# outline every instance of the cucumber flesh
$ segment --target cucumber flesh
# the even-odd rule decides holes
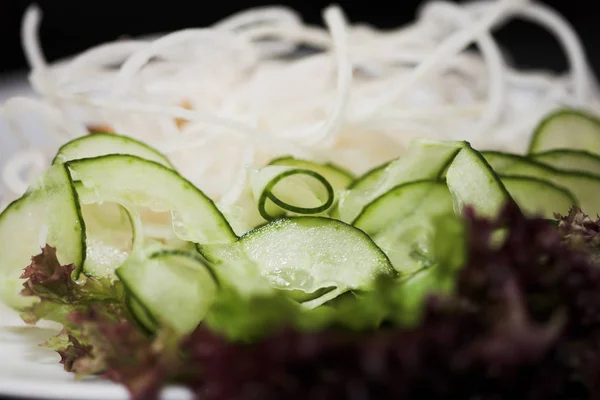
[[[348,188],[349,190],[354,189],[359,190],[368,188],[373,186],[381,177],[384,173],[390,162],[385,163],[377,166],[368,171],[354,181]]]
[[[173,217],[173,228],[175,233],[181,240],[199,243],[232,243],[237,238],[227,221],[209,198],[192,184],[177,173],[157,163],[128,155],[107,155],[94,158],[70,161],[66,164],[71,172],[93,193],[97,202],[114,202],[129,209],[133,207],[146,207],[158,212],[170,212]]]
[[[410,275],[428,266],[425,259],[431,250],[428,246],[433,232],[432,220],[437,216],[451,214],[453,210],[453,201],[447,186],[444,181],[417,181],[401,185],[389,191],[368,205],[352,224],[367,233],[374,241],[387,255],[395,269],[402,274]]]
[[[597,200],[600,195],[600,177],[592,174],[560,170],[527,158],[522,156],[511,154],[495,152],[494,153],[486,152],[484,155],[497,172],[501,175],[507,175],[531,177],[548,181],[557,186],[565,188],[575,196],[580,207],[588,214],[595,214],[600,213],[600,206]]]
[[[515,201],[524,213],[531,215],[540,215],[545,218],[550,219],[554,219],[554,213],[559,213],[564,215],[568,214],[570,207],[577,205],[577,200],[573,194],[568,190],[562,187],[555,185],[548,181],[540,179],[528,177],[510,176],[501,176],[501,180]]]
[[[171,328],[177,333],[183,335],[191,333],[203,319],[213,302],[217,292],[217,285],[212,273],[196,253],[178,250],[158,249],[153,246],[142,252],[132,254],[123,265],[115,271],[125,287],[128,295],[133,297],[141,307],[136,315],[138,319],[148,328],[152,327],[151,321],[156,321],[157,325]],[[139,313],[143,310],[147,311],[147,316]],[[133,310],[135,313],[135,302]]]
[[[155,332],[159,329],[159,326],[152,316],[149,313],[144,306],[131,295],[126,295],[125,300],[126,306],[137,325],[145,332],[151,334]]]
[[[262,268],[262,272],[267,276],[275,287],[282,289],[295,289],[310,293],[326,287],[342,287],[346,289],[367,289],[372,284],[374,275],[384,274],[393,275],[389,260],[365,233],[351,226],[332,219],[317,217],[297,217],[299,218],[282,219],[250,232],[241,238],[240,242],[246,254]]]
[[[31,263],[31,257],[40,252],[40,247],[46,243],[56,248],[58,261],[62,264],[75,264],[74,278],[78,276],[84,263],[86,251],[85,236],[85,225],[82,217],[77,195],[68,172],[64,165],[56,165],[49,168],[45,174],[31,187],[25,195],[8,206],[0,215],[0,300],[13,308],[21,309],[33,303],[36,298],[20,296],[23,281],[19,278],[25,267]]]
[[[241,237],[236,245],[224,246],[199,246],[200,252],[212,262],[218,264],[215,268],[217,274],[238,268],[245,262],[257,267],[243,268],[247,270],[255,269],[256,273],[267,280],[274,289],[291,291],[290,297],[296,297],[298,291],[310,294],[326,289],[334,288],[311,300],[302,304],[309,308],[316,307],[349,290],[367,290],[371,288],[377,276],[384,275],[395,276],[395,272],[386,256],[364,232],[352,226],[336,220],[322,217],[295,217],[276,220],[252,231]],[[246,278],[246,282],[249,286],[261,281]]]
[[[62,146],[53,160],[53,164],[64,163],[73,160],[96,157],[111,154],[133,155],[144,159],[158,163],[169,169],[175,169],[168,158],[155,149],[135,139],[125,136],[115,134],[101,133],[94,133],[96,134],[81,137],[73,140]]]
[[[389,163],[380,177],[369,186],[363,185],[361,189],[353,189],[341,194],[336,214],[343,222],[351,222],[357,217],[365,206],[391,189],[403,183],[428,179],[438,179],[462,148],[469,145],[465,142],[436,141],[420,139],[411,142],[407,151],[402,157]]]
[[[550,150],[550,151],[529,155],[534,160],[543,163],[551,167],[568,171],[588,173],[600,175],[600,156],[585,151],[577,150]]]
[[[481,154],[473,149],[469,146],[462,149],[454,159],[447,170],[446,177],[446,181],[454,202],[454,209],[457,214],[462,213],[463,208],[468,205],[473,206],[478,213],[482,215],[492,217],[497,215],[503,205],[507,202],[511,200],[511,196],[504,186],[496,173]]]
[[[353,174],[338,166],[331,164],[321,164],[299,159],[292,157],[281,157],[270,162],[268,165],[294,167],[300,169],[310,170],[317,173],[326,179],[331,185],[335,192],[346,188],[355,180]]]
[[[128,216],[129,223],[122,219],[120,219],[119,227],[114,227],[122,238],[127,231],[131,230],[132,242],[132,246],[127,246],[125,240],[109,240],[115,245],[111,246],[122,250],[123,248],[138,249],[143,247],[144,243],[150,241],[162,243],[171,247],[183,249],[186,248],[194,248],[193,244],[178,238],[173,229],[173,220],[171,212],[165,211],[162,212],[154,211],[148,207],[134,206],[130,205],[125,207],[115,203],[104,202],[95,190],[84,186],[81,181],[74,182],[82,206],[87,205],[105,205],[109,204],[113,207],[116,206],[120,208],[120,212]],[[110,211],[114,219],[116,210]]]
[[[135,231],[132,218],[125,208],[115,203],[89,204],[81,203],[81,209],[86,228],[86,258],[83,269],[85,275],[100,279],[115,280],[114,270],[124,262],[133,249],[135,237]]]
[[[385,172],[389,162],[385,163],[377,166],[368,171],[361,176],[350,184],[345,192],[338,193],[338,198],[340,195],[344,196],[348,196],[348,191],[358,191],[369,190],[369,188],[374,187],[376,183],[380,180],[382,176]],[[336,202],[332,208],[330,212],[331,217],[337,219],[341,219],[339,208],[339,204]]]
[[[533,154],[555,149],[566,149],[588,151],[596,154],[600,154],[600,120],[594,116],[583,111],[567,109],[558,111],[547,116],[539,125],[536,129],[532,137],[529,148],[529,153]]]

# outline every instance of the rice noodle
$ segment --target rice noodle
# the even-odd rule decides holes
[[[46,136],[55,148],[67,139],[84,135],[89,123],[105,124],[122,133],[149,143],[168,155],[181,173],[225,207],[235,204],[245,189],[248,169],[260,167],[274,157],[289,155],[320,161],[331,161],[358,173],[401,154],[413,137],[469,140],[477,147],[524,152],[529,133],[541,116],[564,104],[596,110],[600,108],[598,88],[577,35],[567,21],[549,7],[524,0],[491,0],[458,5],[441,0],[425,4],[412,24],[387,31],[347,22],[340,7],[332,6],[323,12],[326,29],[304,24],[298,14],[285,7],[261,7],[242,12],[208,27],[178,31],[150,39],[107,42],[63,62],[47,65],[37,36],[42,12],[32,5],[25,14],[22,31],[23,45],[31,70],[31,82],[41,99],[11,100],[0,109],[0,118],[8,119],[14,137],[23,136],[16,114],[33,115],[45,122]],[[567,77],[545,72],[518,71],[508,65],[492,31],[513,17],[540,25],[556,36],[566,54],[571,69]],[[23,181],[21,170],[39,165],[29,150],[34,144],[22,143],[22,151],[6,161],[3,172],[4,185],[13,197],[21,194],[28,182]],[[295,52],[304,44],[316,50],[304,55]],[[478,52],[466,50],[471,44],[477,44]]]

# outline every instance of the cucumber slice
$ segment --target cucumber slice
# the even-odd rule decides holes
[[[292,291],[292,296],[296,296],[298,290],[308,294],[316,293],[322,289],[335,288],[314,299],[301,304],[308,308],[314,308],[332,299],[349,290],[370,290],[377,276],[384,275],[394,276],[396,274],[388,259],[367,234],[352,226],[336,220],[322,217],[294,217],[279,219],[252,231],[241,237],[238,243],[228,246],[199,246],[200,252],[213,263],[219,264],[215,271],[234,270],[244,264],[244,258],[257,268],[256,273],[268,280],[274,289]],[[256,285],[260,289],[260,280],[253,280],[246,277],[245,282],[238,282],[237,285]],[[221,276],[222,272],[216,272]]]
[[[181,240],[199,243],[231,243],[237,239],[229,224],[211,200],[192,184],[177,173],[157,163],[129,155],[107,155],[94,158],[70,161],[66,164],[70,170],[94,195],[97,203],[106,202],[114,202],[127,208],[146,207],[158,212],[171,212],[173,219],[173,228],[176,234]]]
[[[433,230],[432,219],[443,214],[453,214],[453,201],[445,182],[428,180],[407,183],[394,188],[367,205],[354,222],[353,225],[367,233],[386,254],[397,271],[403,274],[412,274],[428,266],[426,259],[430,252],[428,247]]]
[[[101,133],[94,133],[96,134],[81,137],[68,142],[59,149],[52,164],[63,163],[73,160],[96,157],[111,154],[120,154],[136,156],[151,161],[158,163],[169,169],[174,169],[174,167],[168,158],[155,149],[149,146],[144,143],[132,138],[115,134]]]
[[[385,172],[387,167],[391,163],[386,161],[386,163],[379,165],[368,171],[349,185],[345,193],[341,192],[339,193],[343,196],[347,196],[349,191],[354,190],[358,191],[369,190],[369,188],[374,187],[376,184],[382,177]],[[330,213],[331,217],[337,219],[341,219],[339,208],[339,204],[336,202],[332,209]]]
[[[145,251],[132,254],[123,265],[116,270],[117,275],[125,287],[128,295],[134,298],[134,313],[136,301],[140,307],[135,315],[148,328],[152,328],[151,322],[156,321],[157,325],[171,328],[177,333],[183,335],[191,333],[203,319],[213,302],[217,292],[217,284],[211,271],[205,265],[197,253],[175,250],[159,249],[153,246]],[[139,311],[147,311],[146,316]]]
[[[326,179],[331,185],[335,191],[338,191],[347,188],[355,179],[352,173],[338,166],[329,163],[325,164],[321,164],[288,156],[289,157],[284,157],[278,158],[270,162],[269,165],[276,166],[285,166],[314,171]]]
[[[23,280],[19,279],[24,268],[31,263],[31,257],[40,252],[40,245],[49,244],[57,249],[57,258],[61,264],[71,264],[75,266],[74,277],[78,277],[84,263],[86,251],[85,236],[85,226],[82,216],[77,195],[65,165],[56,165],[49,168],[45,174],[30,188],[24,196],[9,205],[0,216],[0,300],[16,309],[21,309],[33,303],[36,298],[20,296]]]
[[[446,174],[446,181],[453,198],[454,204],[454,209],[457,214],[462,213],[463,208],[468,205],[473,206],[478,213],[485,216],[496,216],[505,203],[511,200],[511,196],[504,186],[496,173],[481,154],[469,146],[463,148],[454,159],[452,163],[449,167]]]
[[[533,154],[529,156],[536,161],[540,162],[555,168],[570,171],[589,173],[600,175],[600,156],[585,151],[575,150],[551,150],[546,152]]]
[[[189,242],[179,239],[173,229],[173,220],[171,212],[162,212],[154,211],[148,207],[136,207],[132,206],[124,207],[115,203],[111,203],[103,202],[98,196],[94,189],[86,187],[79,181],[74,183],[77,192],[82,205],[92,204],[101,205],[108,204],[119,207],[121,212],[126,214],[129,220],[127,225],[125,220],[121,219],[118,230],[122,235],[131,230],[132,242],[131,250],[143,248],[144,242],[155,241],[165,244],[172,248],[187,249],[193,249],[194,245]],[[111,240],[117,248],[122,249],[127,247],[124,240]],[[112,211],[113,215],[116,211]]]
[[[555,185],[548,181],[530,177],[508,176],[500,176],[503,184],[524,213],[531,215],[540,215],[545,218],[550,219],[554,218],[554,213],[560,213],[566,215],[571,207],[577,204],[575,196],[568,190],[562,187]]]
[[[373,168],[365,173],[354,181],[348,188],[349,190],[354,189],[358,190],[365,189],[373,186],[381,177],[384,173],[390,162],[386,162]]]
[[[441,141],[420,139],[411,141],[407,151],[402,157],[391,162],[377,180],[373,180],[371,185],[363,184],[361,189],[353,189],[341,194],[336,214],[343,222],[351,222],[357,217],[365,206],[394,187],[407,182],[429,179],[438,179],[462,148],[469,145],[465,142]]]
[[[134,223],[130,214],[125,208],[115,203],[91,204],[85,204],[81,202],[82,215],[85,222],[86,232],[86,257],[83,269],[85,275],[100,279],[115,279],[114,270],[124,262],[133,249],[135,237]]]
[[[250,184],[257,203],[259,213],[266,220],[271,220],[283,216],[288,212],[301,215],[320,214],[325,212],[333,205],[335,197],[333,187],[323,176],[311,170],[280,166],[267,166],[258,171],[252,172],[250,176]]]
[[[495,170],[501,175],[509,175],[531,177],[548,181],[557,186],[562,187],[570,191],[575,197],[579,206],[588,214],[596,214],[600,212],[600,205],[597,200],[600,195],[600,177],[592,174],[560,170],[527,158],[525,157],[512,154],[495,152],[485,152],[484,156],[490,163]]]
[[[157,323],[145,308],[144,306],[137,301],[134,297],[130,295],[126,295],[125,300],[126,306],[130,313],[135,323],[144,331],[149,334],[156,332],[159,328]]]
[[[546,117],[539,125],[536,129],[532,137],[529,148],[529,154],[544,152],[555,149],[563,149],[580,150],[592,152],[596,154],[600,154],[600,119],[590,114],[577,110],[567,109],[555,112]]]

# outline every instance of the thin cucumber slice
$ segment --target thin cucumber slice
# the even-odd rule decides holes
[[[295,217],[279,219],[252,231],[241,237],[238,243],[228,246],[199,246],[200,252],[213,263],[218,264],[215,269],[219,275],[228,270],[235,270],[245,263],[253,266],[243,270],[254,270],[259,279],[252,279],[246,274],[244,282],[238,282],[237,285],[255,285],[261,290],[261,280],[265,278],[274,289],[291,291],[291,297],[297,296],[297,290],[308,294],[316,293],[322,289],[334,288],[315,298],[303,303],[305,307],[314,308],[332,299],[349,290],[369,290],[378,276],[384,275],[395,276],[396,274],[388,259],[367,234],[352,226],[336,220],[322,217]]]
[[[526,157],[516,155],[498,151],[492,151],[489,150],[480,152],[482,155],[495,172],[502,174],[510,170],[515,167],[518,169],[520,165],[528,166],[530,160]],[[536,163],[539,165],[541,163]]]
[[[285,166],[292,167],[314,171],[325,178],[331,185],[335,191],[338,191],[347,188],[355,179],[352,173],[336,165],[328,163],[326,164],[321,164],[288,156],[289,157],[284,157],[278,158],[270,162],[269,165],[278,166]]]
[[[533,154],[529,156],[536,161],[540,162],[555,168],[570,171],[589,173],[593,174],[600,175],[600,156],[586,151],[576,150],[551,150],[546,152]]]
[[[340,219],[345,222],[351,222],[357,217],[365,206],[394,187],[404,183],[427,179],[438,179],[462,148],[469,145],[465,142],[441,141],[419,139],[411,142],[407,151],[402,157],[389,163],[380,177],[369,186],[365,185],[359,189],[353,189],[341,194],[336,215]]]
[[[486,152],[485,157],[500,175],[511,175],[531,177],[549,181],[555,185],[567,189],[574,195],[577,200],[577,204],[588,214],[596,214],[600,212],[600,205],[597,200],[600,195],[600,177],[592,174],[560,170],[527,158],[522,156],[505,153],[493,152],[495,153]]]
[[[269,281],[261,272],[261,267],[252,261],[239,241],[231,244],[197,244],[196,247],[201,256],[212,268],[220,287],[233,289],[241,296],[249,299],[258,296],[268,296],[273,294],[277,290],[271,285]]]
[[[81,208],[86,230],[86,258],[83,269],[85,275],[100,279],[115,280],[114,270],[124,262],[133,249],[135,241],[135,227],[131,216],[125,208],[116,203],[86,204],[82,202]]]
[[[82,217],[77,195],[65,165],[56,165],[49,168],[45,174],[29,189],[25,195],[8,206],[0,216],[0,300],[15,309],[21,309],[33,303],[35,298],[20,296],[23,280],[19,279],[24,268],[31,263],[32,256],[40,253],[40,247],[49,244],[57,249],[57,258],[61,264],[71,264],[75,266],[74,277],[78,277],[84,263],[86,251],[85,234],[85,225]]]
[[[94,133],[96,134],[81,137],[68,142],[59,149],[52,163],[64,163],[73,160],[96,157],[111,154],[120,154],[136,156],[147,160],[156,162],[170,169],[174,169],[174,167],[168,158],[155,149],[149,146],[144,143],[130,137],[115,134],[101,133]]]
[[[266,276],[274,287],[283,290],[300,290],[310,294],[322,288],[336,287],[339,295],[348,290],[362,289],[367,290],[371,288],[376,276],[381,275],[394,276],[394,272],[387,257],[365,233],[351,226],[336,220],[319,217],[300,217],[278,220],[248,233],[240,239],[240,243],[248,257],[261,268],[261,273]],[[310,302],[310,306],[319,305],[321,297]]]
[[[266,220],[272,220],[285,215],[289,212],[299,215],[321,214],[328,210],[334,203],[335,196],[333,188],[329,182],[321,175],[311,170],[292,167],[278,166],[268,166],[256,171],[252,172],[250,176],[250,184],[257,203],[259,213]]]
[[[157,163],[128,155],[107,155],[94,158],[70,161],[66,164],[71,172],[94,194],[98,202],[114,202],[127,208],[146,207],[158,212],[171,212],[173,220],[173,228],[176,234],[181,240],[199,243],[230,243],[235,241],[237,237],[226,220],[211,200],[192,184],[177,173]]]
[[[454,201],[454,209],[456,213],[460,214],[465,206],[473,206],[478,213],[485,216],[496,216],[505,203],[511,200],[511,196],[504,186],[496,173],[481,154],[473,149],[469,146],[462,149],[454,159],[450,165],[446,173],[446,181]]]
[[[566,215],[571,207],[577,204],[575,196],[568,190],[541,179],[529,177],[509,176],[500,176],[502,182],[523,212],[530,215],[540,215],[545,218],[550,219],[554,218],[554,213],[559,213]]]
[[[158,250],[152,247],[146,251],[132,254],[123,265],[115,271],[131,297],[147,312],[147,317],[140,313],[136,314],[137,318],[150,328],[148,321],[156,321],[157,325],[171,328],[177,333],[183,335],[191,333],[203,319],[213,302],[217,292],[217,285],[213,274],[196,253],[175,250]]]
[[[350,190],[355,189],[357,190],[366,189],[373,186],[381,177],[384,173],[390,162],[385,163],[377,166],[368,171],[354,181],[348,188]]]
[[[118,207],[121,215],[127,215],[127,220],[120,218],[118,227],[105,226],[106,237],[102,242],[109,247],[102,251],[96,251],[96,253],[107,254],[115,260],[111,261],[106,259],[101,260],[105,267],[100,270],[108,273],[108,264],[112,264],[112,269],[117,268],[122,261],[123,255],[132,251],[142,249],[146,243],[158,242],[171,248],[194,250],[194,244],[180,239],[176,234],[173,228],[173,220],[171,211],[154,211],[148,207],[132,206],[124,207],[116,203],[104,202],[100,200],[95,190],[84,186],[82,182],[78,181],[74,183],[78,193],[82,207],[89,205]],[[84,266],[84,271],[87,275],[96,276],[92,270],[95,267]],[[119,216],[114,209],[110,212],[113,216],[113,221]],[[130,246],[127,239],[132,238]],[[96,234],[92,231],[88,236]],[[117,235],[111,235],[116,230]],[[91,259],[87,257],[86,263]],[[88,245],[88,254],[90,249]]]
[[[131,249],[141,249],[146,241],[157,241],[166,245],[172,248],[194,248],[194,245],[182,240],[177,237],[173,228],[173,222],[172,213],[168,211],[154,211],[148,207],[130,206],[124,207],[115,203],[104,202],[98,196],[95,190],[84,186],[82,182],[78,181],[74,183],[82,205],[86,205],[90,204],[101,205],[109,204],[118,206],[123,214],[125,212],[129,219],[128,227],[124,226],[125,221],[121,220],[122,225],[119,232],[125,233],[130,227],[133,245]],[[124,241],[111,241],[116,243],[118,248],[123,249],[124,245]]]
[[[371,188],[375,186],[385,172],[387,167],[391,162],[387,162],[373,168],[365,173],[349,185],[346,192],[341,192],[341,196],[348,196],[348,191],[367,191]],[[341,219],[341,217],[338,202],[332,208],[330,213],[331,217],[337,219]]]
[[[453,214],[453,201],[447,186],[444,181],[432,181],[426,180],[407,183],[394,188],[367,205],[354,222],[353,225],[367,233],[374,241],[387,255],[395,269],[402,274],[409,275],[429,266],[426,260],[430,253],[431,236],[434,232],[433,219],[439,215]]]
[[[126,306],[137,325],[145,332],[151,334],[157,331],[159,327],[157,323],[142,304],[139,303],[134,297],[130,295],[126,295],[125,300]]]
[[[539,125],[535,131],[532,137],[529,148],[529,153],[533,154],[555,149],[565,149],[589,151],[596,154],[600,154],[600,119],[590,114],[577,110],[568,109],[555,112],[546,117]]]

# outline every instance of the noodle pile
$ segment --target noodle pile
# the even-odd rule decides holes
[[[5,201],[20,195],[49,162],[49,156],[65,141],[88,133],[88,126],[95,125],[139,139],[159,149],[170,158],[179,171],[223,207],[236,203],[245,187],[249,168],[258,168],[277,156],[290,155],[311,160],[334,162],[358,174],[400,155],[413,137],[468,140],[477,148],[523,152],[532,129],[542,116],[560,106],[575,106],[593,111],[599,109],[598,90],[581,44],[571,26],[551,8],[524,0],[497,0],[458,5],[438,0],[421,8],[415,23],[385,32],[364,24],[350,25],[339,7],[333,5],[324,11],[325,29],[306,25],[294,11],[280,7],[256,8],[235,15],[210,27],[178,31],[150,40],[119,40],[97,46],[66,61],[49,66],[44,59],[37,34],[42,12],[33,5],[24,16],[23,43],[31,69],[30,80],[40,98],[12,98],[0,110],[10,134],[20,141],[18,152],[0,148]],[[521,72],[508,65],[491,31],[512,18],[521,18],[543,26],[557,37],[567,56],[571,71],[564,77],[545,72]],[[44,140],[33,136],[24,119],[41,121]],[[465,50],[475,42],[479,51]]]

